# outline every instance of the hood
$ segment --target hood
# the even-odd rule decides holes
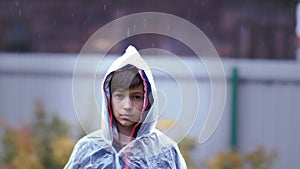
[[[149,134],[153,131],[157,122],[158,114],[157,110],[158,105],[157,101],[156,90],[152,74],[148,65],[136,49],[136,48],[130,45],[126,50],[126,52],[120,57],[115,60],[110,67],[104,77],[102,84],[103,93],[102,106],[102,114],[101,129],[104,133],[104,137],[107,141],[111,142],[114,138],[118,139],[118,131],[114,121],[110,102],[111,98],[110,93],[110,84],[112,77],[113,72],[117,70],[131,65],[137,68],[139,73],[142,78],[144,86],[144,103],[142,111],[139,122],[134,126],[132,135],[136,138]]]

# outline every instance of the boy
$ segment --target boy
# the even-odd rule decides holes
[[[175,142],[156,129],[155,128],[158,116],[156,98],[156,91],[151,71],[146,63],[141,57],[138,52],[133,46],[129,46],[124,55],[120,57],[112,64],[107,73],[102,84],[103,90],[103,97],[101,129],[90,134],[84,137],[78,141],[68,162],[65,167],[66,169],[93,168],[182,168],[186,168],[185,162]]]

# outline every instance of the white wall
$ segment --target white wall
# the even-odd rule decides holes
[[[295,61],[241,60],[223,60],[226,75],[229,80],[232,68],[236,66],[239,71],[239,75],[241,79],[239,87],[238,114],[238,134],[239,148],[242,153],[249,152],[259,145],[263,145],[268,150],[276,149],[278,156],[273,167],[274,169],[291,168],[296,168],[300,166],[298,158],[300,155],[300,132],[299,134],[300,120],[300,63]],[[0,118],[3,118],[15,126],[20,126],[25,125],[32,120],[34,109],[34,101],[39,98],[44,104],[47,112],[59,114],[62,118],[67,119],[76,131],[79,127],[78,119],[73,106],[72,89],[72,75],[77,55],[53,54],[5,54],[0,54]],[[230,131],[231,92],[230,81],[227,82],[227,101],[223,117],[219,126],[213,136],[206,143],[197,146],[197,150],[193,151],[193,159],[198,166],[203,166],[203,159],[214,155],[220,151],[228,150]],[[189,134],[191,136],[197,138],[199,135],[209,108],[210,98],[210,83],[206,72],[201,63],[194,59],[189,58],[184,60],[193,72],[198,80],[200,100],[201,100],[200,109],[196,123]],[[157,72],[156,81],[158,88],[165,92],[166,98],[166,108],[164,113],[164,117],[172,117],[177,116],[180,112],[178,107],[180,100],[177,93],[178,89],[172,80],[160,72]],[[82,104],[87,113],[83,115],[79,115],[82,123],[90,123],[89,130],[99,127],[99,117],[97,109],[93,108],[93,89],[88,87],[82,87]],[[157,57],[154,58],[148,57],[152,61],[159,62],[163,65],[171,65],[172,61]],[[115,57],[113,56],[103,62],[103,69],[106,69]],[[87,63],[87,73],[88,71],[88,63],[93,63],[98,61],[95,57],[87,57],[89,61]],[[177,128],[180,129],[180,125],[190,125],[190,123],[179,119]],[[186,78],[184,83],[189,84],[189,78]],[[82,76],[82,81],[85,81],[87,77]],[[178,71],[178,67],[174,67],[174,72]]]

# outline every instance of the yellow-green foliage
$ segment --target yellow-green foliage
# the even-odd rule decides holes
[[[207,160],[207,165],[208,169],[246,169],[244,168],[251,169],[268,169],[270,168],[273,161],[276,157],[276,152],[274,151],[268,152],[261,146],[258,147],[258,148],[251,152],[247,154],[243,155],[234,150],[232,150],[226,153],[222,152],[219,153],[215,156]]]
[[[37,103],[36,108],[36,112],[34,122],[30,125],[16,129],[11,127],[4,122],[4,120],[0,120],[0,124],[5,128],[4,134],[2,138],[2,142],[4,149],[4,153],[0,156],[1,160],[0,168],[9,169],[59,169],[63,168],[69,157],[71,153],[72,149],[74,145],[74,141],[70,138],[69,133],[68,126],[66,123],[56,116],[49,116],[45,113],[41,104]]]

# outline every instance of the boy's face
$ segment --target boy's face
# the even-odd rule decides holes
[[[113,92],[111,102],[112,100],[112,106],[113,114],[119,125],[126,127],[133,127],[133,125],[139,121],[140,116],[143,106],[144,96],[144,92],[143,87],[141,84],[140,86],[130,89],[125,89],[127,90],[122,89],[118,89]]]

